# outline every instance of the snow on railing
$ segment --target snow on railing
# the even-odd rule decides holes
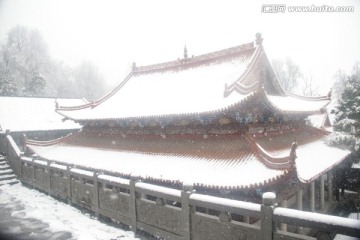
[[[7,137],[8,141],[11,146],[12,151],[18,156],[16,157],[20,157],[23,153],[19,148],[13,139],[10,135],[5,136]]]
[[[129,186],[130,182],[130,180],[128,179],[126,179],[118,177],[110,176],[111,175],[100,174],[99,176],[98,174],[98,178],[101,182],[101,180],[109,183],[115,183],[126,186]]]
[[[225,212],[230,212],[242,215],[249,215],[259,217],[260,215],[261,206],[262,205],[253,203],[240,201],[217,197],[193,193],[190,197],[190,204],[196,206],[208,208]]]
[[[158,195],[162,197],[166,198],[170,200],[179,201],[179,200],[181,197],[181,191],[179,190],[169,188],[165,187],[158,186],[151,184],[139,182],[135,184],[136,188],[136,190],[142,193],[153,195]]]
[[[299,226],[313,228],[320,230],[334,232],[347,235],[354,236],[360,236],[360,221],[355,219],[349,219],[341,217],[327,215],[323,214],[308,212],[297,210],[279,207],[274,209],[273,215],[276,222],[279,222]]]

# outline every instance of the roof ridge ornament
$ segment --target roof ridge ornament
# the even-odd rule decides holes
[[[263,39],[261,33],[256,33],[255,38],[256,36],[256,41],[255,39],[256,45],[261,46],[262,46]]]
[[[187,59],[188,57],[187,48],[185,44],[184,49],[184,59]]]
[[[294,160],[297,158],[296,152],[297,146],[297,144],[296,139],[292,144],[290,152],[290,158]]]

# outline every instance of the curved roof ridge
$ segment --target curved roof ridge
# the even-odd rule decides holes
[[[263,50],[262,46],[258,46],[257,45],[256,50],[253,54],[248,64],[246,71],[237,79],[233,82],[227,86],[226,87],[225,92],[231,92],[235,88],[237,84],[241,84],[241,83],[253,68],[255,64],[257,59],[259,58],[260,54]]]
[[[321,108],[315,110],[311,110],[305,109],[300,111],[284,110],[274,104],[269,98],[269,96],[263,88],[262,87],[262,91],[258,91],[261,92],[263,94],[264,98],[264,103],[272,109],[280,113],[293,114],[312,114],[321,113],[324,109],[330,102],[328,102],[322,106],[321,107]],[[330,100],[327,98],[314,100],[310,100],[298,98],[292,96],[287,94],[285,97],[292,97],[300,100],[309,101],[321,101]]]
[[[329,100],[332,99],[328,96],[303,96],[292,93],[285,93],[289,96],[303,100],[312,101],[316,101]]]
[[[245,135],[244,133],[244,138],[246,139],[253,150],[262,162],[268,167],[274,169],[288,170],[292,169],[292,168],[294,164],[294,160],[291,156],[291,155],[284,157],[276,157],[269,153],[258,144],[249,134],[250,133],[246,133]]]
[[[82,105],[72,106],[57,106],[55,110],[55,111],[59,113],[58,110],[61,111],[71,111],[83,109],[91,107],[92,108],[96,107],[97,106],[108,99],[121,89],[133,75],[133,72],[130,72],[126,77],[117,87],[101,98],[95,101],[92,101]]]
[[[251,85],[247,86],[242,84],[238,82],[237,82],[233,88],[233,89],[242,94],[248,94],[248,93],[256,91],[259,84],[259,82],[256,82]]]
[[[51,140],[42,141],[38,140],[26,139],[26,145],[39,146],[50,146],[55,145],[61,143],[70,138],[73,137],[78,134],[81,130],[80,131],[74,134],[70,133],[62,137]]]
[[[209,60],[213,60],[219,58],[228,56],[255,48],[254,46],[254,42],[249,42],[251,43],[247,43],[233,47],[220,50],[188,58],[188,57],[171,61],[169,61],[161,63],[142,66],[134,66],[133,69],[135,73],[144,73],[163,70],[166,69],[182,66],[191,64],[198,63]]]

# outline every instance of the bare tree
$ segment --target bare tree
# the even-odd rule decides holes
[[[286,58],[285,60],[280,59],[276,59],[272,61],[272,65],[273,69],[279,80],[281,85],[286,92],[294,92],[299,83],[301,76],[302,76],[301,71],[299,66],[293,62],[290,58]]]
[[[104,89],[105,85],[104,82],[104,78],[97,66],[93,63],[89,61],[83,61],[79,66],[74,69],[74,80],[77,93],[76,96],[81,98],[85,98],[91,101],[100,97],[104,94]]]
[[[311,72],[308,72],[310,73],[306,75],[302,74],[300,86],[301,86],[302,95],[305,96],[314,96],[318,94],[319,86],[320,85],[315,85],[314,80],[314,78]]]

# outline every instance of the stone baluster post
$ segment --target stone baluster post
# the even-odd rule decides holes
[[[72,202],[72,196],[71,181],[71,172],[70,174],[71,167],[69,166],[68,165],[66,170],[67,180],[67,196],[68,194],[67,198],[68,197],[67,201],[69,205],[70,204],[71,206]]]
[[[183,184],[183,189],[181,193],[181,197],[182,215],[182,222],[183,232],[182,236],[184,240],[190,240],[191,238],[191,215],[193,211],[193,209],[190,205],[189,203],[190,195],[196,191],[192,189],[194,188],[192,184]]]
[[[47,186],[48,194],[50,195],[52,194],[51,185],[51,175],[50,166],[51,162],[49,161],[47,161],[47,164],[45,168],[48,174],[47,179],[48,177],[47,181],[48,185]]]
[[[274,227],[273,218],[273,212],[275,207],[275,203],[276,197],[275,193],[269,192],[263,194],[262,199],[263,203],[261,207],[261,239],[264,240],[272,240],[273,238]]]
[[[280,204],[281,207],[285,208],[289,207],[287,206],[288,204],[287,199],[284,199]],[[281,223],[280,228],[282,231],[287,231],[287,224],[283,223]]]
[[[95,194],[94,199],[94,211],[97,218],[99,219],[99,207],[100,205],[99,198],[100,200],[99,195],[99,190],[98,175],[100,175],[96,172],[93,173],[94,190]]]
[[[303,210],[303,190],[301,187],[297,192],[296,199],[297,209],[299,210]],[[298,226],[296,230],[297,233],[300,233],[302,229],[302,227]]]
[[[137,214],[136,205],[136,201],[138,197],[136,191],[136,183],[140,181],[140,180],[138,177],[134,176],[130,178],[130,208],[131,224],[131,228],[134,233],[138,232],[137,231]]]

